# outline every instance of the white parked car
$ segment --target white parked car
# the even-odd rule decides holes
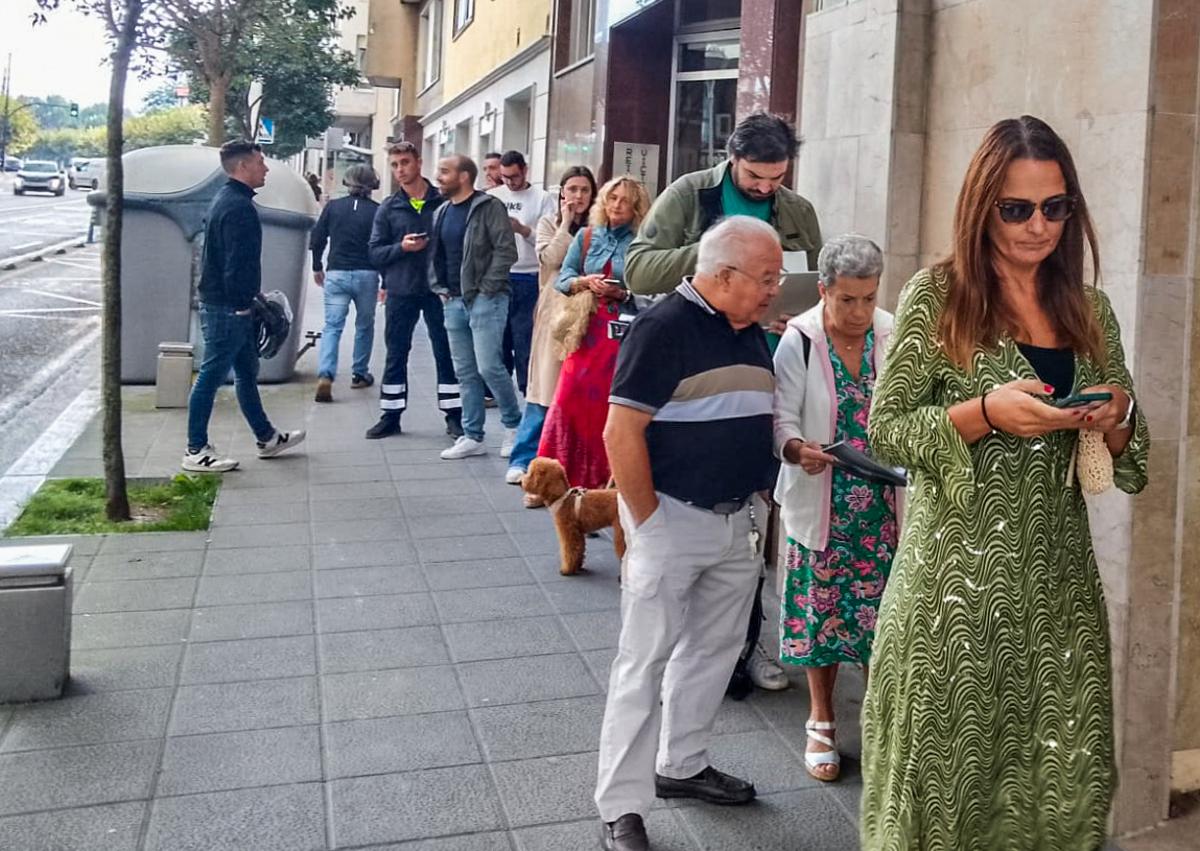
[[[78,158],[73,160],[70,168],[67,173],[68,185],[70,189],[90,189],[95,190],[101,187],[105,182],[107,164],[105,158]]]
[[[67,176],[64,170],[54,161],[25,161],[14,178],[13,191],[14,195],[22,195],[30,191],[50,192],[58,196],[64,195],[67,187]]]

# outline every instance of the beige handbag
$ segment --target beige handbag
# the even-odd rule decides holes
[[[1071,464],[1068,471],[1068,487],[1073,470],[1079,481],[1082,491],[1088,495],[1097,495],[1114,486],[1114,470],[1113,459],[1105,441],[1103,433],[1097,430],[1082,430],[1079,434]]]
[[[584,291],[556,300],[555,311],[551,319],[551,335],[555,342],[558,357],[563,361],[580,346],[586,334],[592,316],[596,311],[598,304],[596,297],[591,291]],[[592,227],[586,227],[582,239],[581,267],[587,256],[592,236]]]

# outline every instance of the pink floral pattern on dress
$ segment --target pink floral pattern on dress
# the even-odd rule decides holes
[[[830,537],[826,550],[815,553],[789,537],[786,558],[787,579],[781,606],[781,661],[814,668],[844,662],[868,664],[880,600],[885,588],[898,538],[894,488],[871,483],[836,468],[833,473]],[[837,396],[836,440],[845,440],[863,451],[868,451],[867,426],[875,377],[873,367],[874,334],[868,330],[859,380],[855,380],[829,344]]]

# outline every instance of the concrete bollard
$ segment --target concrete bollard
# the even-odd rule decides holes
[[[194,345],[186,343],[161,342],[158,347],[159,351],[156,366],[156,408],[187,408],[192,381]]]
[[[72,571],[67,565],[72,549],[72,545],[41,545],[37,546],[0,546],[0,703],[17,702],[60,698],[69,678],[72,596]]]

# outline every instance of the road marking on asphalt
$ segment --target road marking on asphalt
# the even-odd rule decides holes
[[[36,241],[27,242],[16,245],[11,247],[10,250],[17,251],[22,249],[36,246],[40,244],[40,240],[34,240]]]
[[[101,307],[101,303],[94,301],[61,294],[32,289],[26,289],[25,292],[37,295],[64,300],[93,307]],[[24,313],[29,311],[20,311]]]
[[[90,387],[81,392],[28,449],[14,462],[0,479],[0,530],[7,528],[19,515],[26,503],[42,484],[50,472],[66,452],[84,432],[101,405],[99,387]]]
[[[72,262],[55,257],[56,258],[44,258],[44,262],[48,264],[52,263],[87,271],[94,271],[94,266],[92,265]]]
[[[0,427],[44,393],[52,384],[54,378],[90,347],[97,344],[99,336],[99,317],[90,317],[88,321],[78,326],[77,339],[63,351],[35,373],[0,405]]]
[[[101,306],[95,303],[94,306],[88,307],[35,308],[13,309],[8,309],[0,310],[0,316],[10,316],[40,314],[53,314],[75,312],[84,312],[96,310]]]

